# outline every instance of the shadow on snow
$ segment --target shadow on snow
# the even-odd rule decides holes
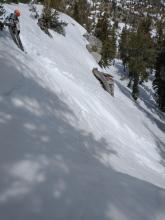
[[[32,78],[23,77],[22,72],[27,71],[33,71],[26,66],[20,63],[17,65],[18,59],[10,56],[7,51],[3,51],[3,56],[0,56],[0,64],[1,68],[0,81],[0,167],[0,219],[7,220],[13,219],[22,220],[64,220],[68,219],[77,220],[83,219],[90,220],[160,220],[165,219],[165,191],[155,186],[141,180],[117,172],[109,166],[107,167],[100,162],[99,157],[103,151],[104,153],[109,147],[105,139],[98,140],[94,135],[83,130],[81,130],[72,125],[72,121],[78,120],[68,105],[61,100],[60,96],[45,88]]]

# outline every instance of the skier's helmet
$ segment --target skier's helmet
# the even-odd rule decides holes
[[[17,8],[14,12],[14,14],[18,17],[19,17],[21,13],[20,12]]]

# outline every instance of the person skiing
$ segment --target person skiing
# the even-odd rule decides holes
[[[10,14],[10,15],[6,17],[6,18],[4,23],[7,27],[8,25],[9,31],[13,40],[19,48],[23,51],[24,51],[24,47],[23,46],[19,35],[20,33],[20,27],[19,18],[21,14],[19,10],[17,9],[13,11],[15,12]]]
[[[10,27],[12,31],[15,35],[16,31],[19,36],[20,32],[20,24],[19,22],[20,12],[17,8],[15,11],[14,9],[14,13],[12,13],[8,16],[6,17],[5,21],[5,25],[9,27],[9,29]]]

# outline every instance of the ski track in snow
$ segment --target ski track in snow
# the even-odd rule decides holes
[[[36,220],[54,219],[61,220],[68,219],[77,220],[81,219],[92,220],[165,220],[165,169],[164,165],[165,145],[164,135],[165,131],[165,123],[158,115],[152,100],[148,100],[152,91],[149,81],[147,87],[148,91],[141,87],[142,97],[138,104],[133,103],[130,97],[130,91],[126,86],[126,81],[121,82],[122,64],[117,59],[114,67],[110,67],[107,71],[115,76],[115,99],[102,89],[99,83],[92,74],[92,68],[98,66],[86,49],[86,41],[82,36],[86,31],[68,16],[61,14],[61,18],[67,22],[66,37],[52,32],[53,40],[40,30],[36,21],[31,18],[27,5],[20,4],[21,14],[21,38],[27,54],[20,51],[12,41],[7,30],[0,34],[0,173],[1,177],[0,184],[0,219],[7,220],[13,219]],[[11,11],[17,6],[13,5],[6,5],[7,11]],[[42,6],[38,6],[40,11]]]

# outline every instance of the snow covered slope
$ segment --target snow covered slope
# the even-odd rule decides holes
[[[153,104],[153,100],[149,99],[151,90],[147,87],[141,87],[143,100],[138,104],[134,104],[130,98],[130,91],[120,82],[121,64],[118,60],[115,66],[108,70],[114,74],[116,80],[115,97],[113,98],[101,88],[99,83],[92,74],[92,68],[97,66],[96,62],[86,49],[86,40],[82,36],[86,31],[67,15],[61,15],[62,20],[69,22],[66,28],[66,38],[52,31],[53,39],[50,38],[42,32],[36,23],[31,17],[27,5],[19,4],[22,13],[21,20],[21,36],[27,55],[19,50],[13,42],[7,30],[0,33],[0,177],[0,219],[5,220],[15,219],[20,220],[98,220],[165,220],[165,182],[164,149],[165,141],[164,137],[165,127],[164,121],[158,116]],[[14,10],[15,5],[6,5],[7,10]]]

